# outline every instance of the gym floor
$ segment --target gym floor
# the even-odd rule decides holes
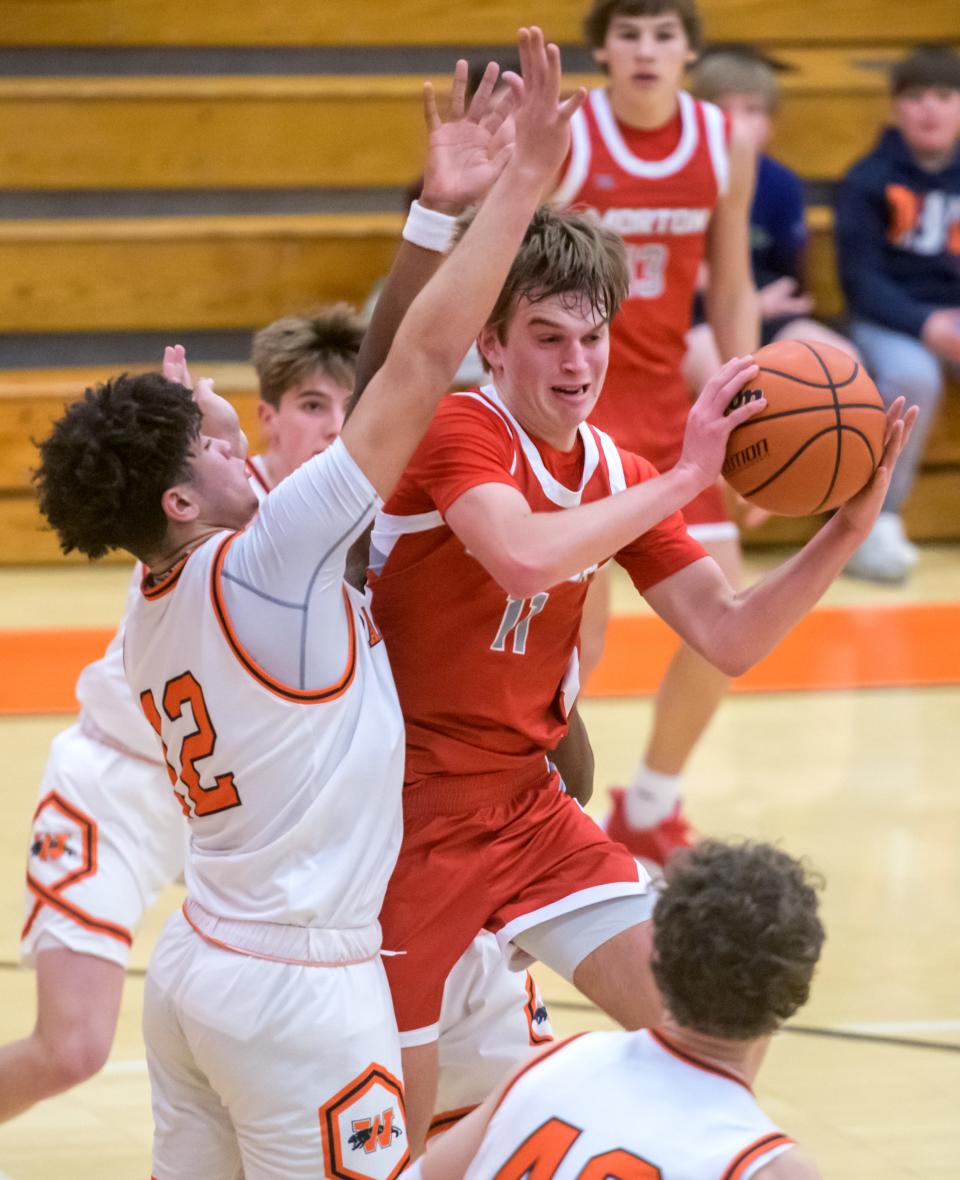
[[[837,1180],[953,1179],[960,1154],[957,1096],[960,1091],[960,856],[960,798],[955,736],[960,710],[960,547],[924,546],[919,570],[905,588],[883,588],[840,580],[791,641],[736,687],[690,763],[686,793],[690,818],[703,834],[767,838],[808,859],[827,879],[822,905],[829,938],[810,1002],[775,1040],[756,1089],[765,1108]],[[0,570],[0,661],[7,672],[0,693],[0,724],[6,779],[0,814],[0,1040],[28,1034],[34,1015],[34,975],[17,967],[26,837],[49,741],[68,722],[69,690],[79,653],[94,650],[122,610],[127,573],[121,566]],[[113,1054],[99,1077],[0,1128],[0,1180],[45,1180],[60,1173],[81,1180],[140,1180],[149,1175],[149,1092],[139,1028],[144,970],[159,929],[183,893],[173,886],[147,916],[136,941]],[[669,642],[623,578],[615,583],[612,641],[583,708],[597,756],[595,815],[606,810],[606,787],[630,777],[649,727],[652,688],[669,653]],[[561,980],[538,972],[555,1028],[561,1035],[610,1023]],[[784,555],[766,553],[749,561],[751,578]]]

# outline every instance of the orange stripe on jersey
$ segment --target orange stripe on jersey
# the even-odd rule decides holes
[[[676,1058],[697,1069],[720,1076],[741,1086],[746,1089],[752,1094],[752,1089],[744,1080],[720,1067],[704,1061],[688,1053],[674,1044],[659,1030],[648,1029],[650,1036],[666,1051]]]
[[[175,587],[192,552],[185,554],[169,571],[156,578],[151,575],[149,570],[145,570],[141,583],[141,592],[144,598],[153,601],[167,594]]]
[[[300,703],[324,703],[338,698],[349,688],[355,676],[357,659],[355,620],[347,589],[343,588],[343,603],[349,630],[349,646],[346,667],[340,679],[323,689],[301,690],[285,684],[273,677],[254,660],[241,644],[231,625],[222,592],[222,569],[227,552],[238,534],[233,533],[220,544],[213,563],[211,577],[211,599],[214,611],[225,639],[242,665],[258,682],[281,698]]]
[[[563,1048],[571,1044],[585,1034],[580,1032],[555,1044],[538,1056],[524,1065],[508,1083],[501,1094],[491,1114],[492,1118],[516,1083],[530,1070],[543,1062]]]
[[[43,907],[42,901],[36,900],[28,918],[21,932],[21,941],[27,937],[31,930],[36,919]]]
[[[272,489],[251,459],[247,459],[245,466],[247,477],[254,480],[260,485],[264,492],[268,494]]]
[[[129,946],[132,945],[133,938],[131,932],[124,927],[96,918],[75,904],[67,901],[48,890],[33,879],[28,872],[27,877],[27,886],[42,903],[50,906],[59,912],[72,919],[82,926],[97,932],[105,934]]]
[[[476,1104],[434,1115],[427,1133],[426,1140],[428,1141],[446,1131],[476,1109]]]
[[[740,1152],[731,1162],[727,1169],[722,1175],[721,1180],[739,1180],[743,1175],[746,1169],[758,1159],[774,1148],[782,1146],[792,1146],[795,1141],[780,1132],[772,1132],[751,1144]]]

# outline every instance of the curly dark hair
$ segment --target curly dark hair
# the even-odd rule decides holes
[[[122,547],[141,559],[161,544],[168,524],[160,501],[165,490],[188,477],[187,456],[200,433],[201,414],[189,390],[155,372],[134,376],[124,374],[86,391],[55,423],[49,436],[39,444],[41,463],[34,475],[41,511],[57,534],[64,553],[75,549],[95,559],[113,549]]]
[[[584,36],[589,47],[596,49],[603,47],[610,24],[615,16],[638,17],[676,15],[683,24],[690,47],[698,51],[702,44],[702,24],[695,0],[595,0],[583,21]]]
[[[801,862],[768,844],[747,842],[735,845],[705,839],[688,852],[675,854],[668,868],[666,884],[654,910],[654,949],[652,969],[667,1008],[679,1023],[701,1033],[734,1039],[750,1039],[772,1032],[806,1002],[825,934],[817,913],[819,878],[811,877]]]

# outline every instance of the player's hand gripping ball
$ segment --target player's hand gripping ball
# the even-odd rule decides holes
[[[730,410],[762,395],[767,401],[765,408],[735,429],[729,437],[722,475],[743,498],[779,516],[801,516],[833,510],[860,491],[872,476],[882,454],[885,429],[885,407],[872,380],[860,364],[844,351],[819,343],[783,340],[762,348],[753,355],[760,371],[732,400]]]

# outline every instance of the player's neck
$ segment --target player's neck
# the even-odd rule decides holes
[[[679,108],[678,92],[674,90],[636,94],[624,88],[609,88],[608,93],[611,109],[618,120],[626,126],[640,130],[655,130],[662,127],[675,117]]]
[[[259,454],[265,476],[270,489],[275,488],[292,471],[277,451],[272,448],[268,448]]]
[[[194,525],[189,528],[185,527],[179,528],[173,526],[169,527],[161,549],[155,553],[144,556],[143,563],[152,579],[159,579],[163,577],[191,552],[216,533],[224,531],[222,527],[203,525]]]
[[[672,1045],[707,1065],[715,1066],[719,1070],[733,1076],[751,1088],[767,1051],[770,1037],[766,1036],[745,1040],[733,1040],[701,1033],[675,1022],[669,1016],[658,1029]]]

